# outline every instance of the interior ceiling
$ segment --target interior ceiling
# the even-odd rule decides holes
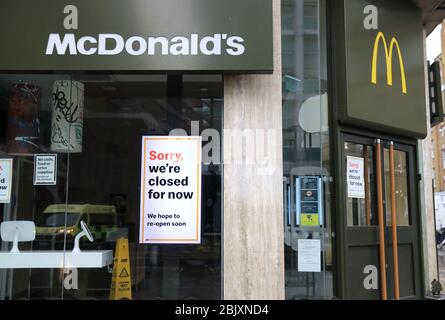
[[[414,3],[418,6],[418,7],[422,9],[423,15],[423,20],[425,28],[427,35],[433,31],[435,27],[441,23],[445,17],[445,0],[407,0]]]

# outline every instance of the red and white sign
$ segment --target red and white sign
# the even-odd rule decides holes
[[[362,158],[347,156],[347,178],[348,198],[356,198],[363,199],[365,198],[364,167],[364,159]]]
[[[0,159],[0,203],[10,203],[11,195],[12,178],[13,160],[11,159]]]
[[[201,243],[201,137],[149,136],[142,136],[141,182],[140,217],[140,243],[173,244],[194,244]]]

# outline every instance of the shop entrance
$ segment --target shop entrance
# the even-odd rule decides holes
[[[340,209],[342,254],[343,293],[346,299],[397,299],[421,299],[421,277],[419,249],[417,180],[415,150],[415,144],[404,143],[392,138],[380,139],[343,133],[341,140],[341,189],[342,201]]]

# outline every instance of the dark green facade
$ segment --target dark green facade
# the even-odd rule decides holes
[[[427,126],[425,108],[425,75],[423,49],[423,37],[421,11],[406,1],[394,0],[389,1],[383,0],[370,1],[364,0],[342,0],[333,6],[334,34],[332,40],[334,48],[334,60],[337,67],[335,76],[336,90],[336,102],[339,113],[338,117],[341,123],[408,137],[423,138],[427,136]],[[369,4],[377,8],[377,14],[372,21],[369,11],[364,12]],[[376,78],[373,79],[373,63],[376,68]],[[387,68],[387,62],[392,64],[392,68]],[[387,77],[392,75],[392,85]],[[404,83],[402,73],[406,76]]]
[[[272,72],[273,66],[272,23],[272,2],[268,0],[223,1],[215,0],[188,0],[184,1],[166,0],[128,0],[124,2],[117,0],[78,0],[67,2],[56,0],[33,1],[29,0],[7,0],[0,3],[0,19],[2,27],[0,31],[0,42],[2,46],[0,53],[0,70],[24,70],[47,71],[55,70],[114,71],[197,71]],[[139,41],[131,43],[136,55],[130,55],[125,47],[116,54],[100,55],[97,49],[100,35],[112,34],[122,38],[126,45],[129,38],[139,37],[148,43],[148,38],[164,38],[169,44],[156,43],[154,52],[150,54],[148,49],[143,50]],[[59,56],[53,49],[50,55],[46,54],[50,34],[55,34],[61,42],[73,36],[66,34],[73,34],[77,44],[65,49]],[[70,19],[70,11],[64,12],[65,6],[74,5],[78,12],[78,29],[65,29],[64,19]],[[116,48],[116,40],[108,39],[105,44],[108,49]],[[239,49],[233,54],[231,43],[235,42]],[[79,39],[86,36],[86,42],[79,44]],[[89,54],[80,54],[83,48]],[[208,51],[203,53],[201,45]]]

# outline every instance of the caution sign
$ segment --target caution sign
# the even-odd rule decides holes
[[[317,214],[302,214],[301,217],[301,226],[305,226],[316,227],[320,225],[319,219],[319,215]]]
[[[129,275],[126,269],[127,268],[123,268],[119,276],[119,278],[124,278],[129,277]]]
[[[116,248],[114,262],[113,266],[112,279],[110,293],[110,300],[132,299],[131,282],[130,262],[129,257],[128,239],[124,238],[117,239]]]

